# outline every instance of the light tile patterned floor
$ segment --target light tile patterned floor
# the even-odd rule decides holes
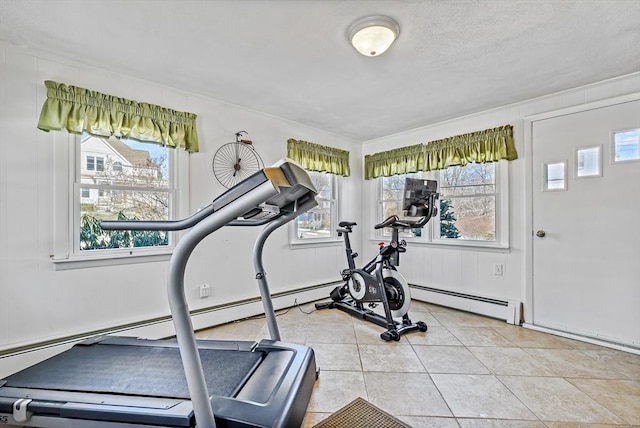
[[[362,397],[414,427],[534,427],[565,428],[621,426],[640,426],[640,356],[510,325],[505,322],[420,302],[413,301],[410,311],[411,319],[426,321],[430,329],[425,333],[417,332],[404,335],[399,342],[384,342],[379,338],[382,328],[333,309],[315,311],[312,303],[280,312],[278,318],[283,341],[307,344],[315,350],[317,363],[321,371],[312,396],[304,426],[310,427],[356,398]],[[269,336],[264,320],[257,318],[233,323],[198,332],[200,338],[255,340]]]

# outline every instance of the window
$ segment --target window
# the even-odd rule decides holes
[[[173,174],[171,150],[156,144],[90,136],[82,136],[77,159],[84,160],[84,169],[80,167],[80,162],[76,163],[75,184],[76,191],[72,211],[74,215],[72,231],[73,253],[78,254],[100,251],[126,251],[130,253],[133,248],[166,247],[170,244],[168,232],[146,231],[102,231],[99,227],[99,222],[105,220],[165,220],[173,218],[172,202],[174,193]]]
[[[88,171],[104,171],[104,158],[99,156],[96,156],[86,155],[86,163],[85,163],[87,172]]]
[[[491,163],[471,163],[464,166],[454,166],[441,170],[379,178],[378,222],[393,214],[402,215],[401,208],[405,177],[410,177],[437,180],[440,197],[438,213],[424,228],[405,231],[405,237],[417,242],[481,246],[506,248],[508,244],[508,179],[508,162],[502,161]],[[379,232],[379,236],[389,235],[391,231],[384,229]]]
[[[601,146],[593,146],[595,147],[580,148],[576,149],[575,160],[575,170],[574,172],[575,178],[596,177],[600,177],[602,174]]]
[[[640,129],[632,129],[630,130],[612,132],[612,160],[614,163],[640,160]]]
[[[566,162],[562,161],[556,162],[545,163],[543,171],[544,183],[543,191],[560,191],[567,190],[566,179],[565,181],[566,173]]]
[[[308,172],[309,176],[318,192],[317,198],[318,206],[298,216],[295,222],[293,222],[292,243],[309,243],[321,241],[332,241],[336,239],[337,217],[337,182],[336,175],[327,173],[315,172]]]

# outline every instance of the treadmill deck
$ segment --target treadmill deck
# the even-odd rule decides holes
[[[24,388],[46,390],[58,390],[104,394],[120,394],[138,396],[189,399],[189,392],[177,343],[172,340],[162,341],[126,340],[126,337],[85,344],[79,344],[65,352],[12,375],[5,379],[5,387]],[[233,349],[205,349],[199,349],[208,389],[212,396],[233,397],[263,358],[263,354],[259,352],[239,352]]]

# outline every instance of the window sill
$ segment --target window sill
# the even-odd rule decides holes
[[[509,252],[510,247],[505,244],[494,242],[487,242],[467,240],[439,240],[435,241],[427,242],[422,242],[410,241],[424,245],[430,245],[436,247],[440,246],[443,247],[447,247],[468,248],[478,250],[488,251]]]
[[[470,250],[500,252],[508,253],[511,248],[507,245],[499,243],[484,243],[480,241],[461,240],[457,240],[453,242],[441,240],[435,241],[429,241],[412,238],[400,238],[405,240],[409,246],[426,246],[434,248],[456,248],[460,249],[465,248]],[[389,241],[388,237],[382,237],[378,238],[371,238],[369,242],[378,244],[376,243],[383,241]]]
[[[112,254],[105,254],[81,256],[73,256],[64,258],[50,257],[56,271],[100,267],[121,265],[168,261],[173,253],[173,248],[161,251],[149,252],[136,252]]]
[[[310,239],[306,241],[297,241],[289,243],[289,249],[299,249],[310,248],[325,247],[342,245],[342,241],[336,238],[331,239]]]

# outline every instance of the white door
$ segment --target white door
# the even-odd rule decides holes
[[[640,348],[640,161],[614,162],[615,146],[621,159],[634,158],[634,138],[639,134],[621,132],[640,128],[640,101],[636,100],[532,121],[532,128],[533,278],[533,324],[541,326]],[[616,134],[618,144],[612,143]]]

